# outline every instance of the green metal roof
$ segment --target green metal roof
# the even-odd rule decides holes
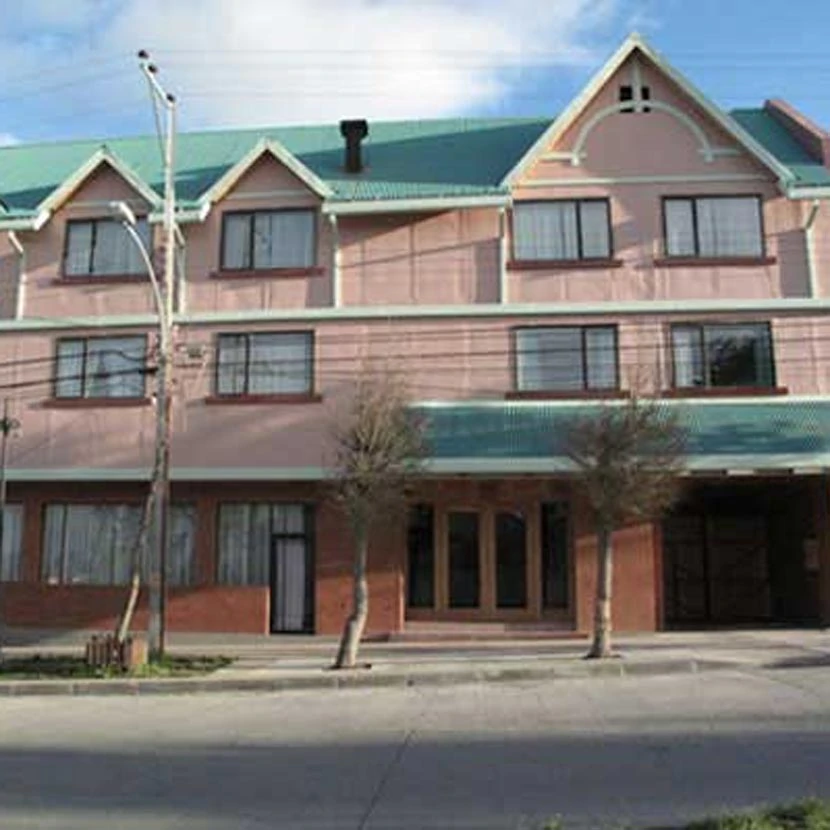
[[[505,193],[501,181],[552,123],[550,118],[513,118],[509,119],[447,119],[372,123],[365,143],[366,170],[356,175],[345,174],[342,167],[343,143],[338,124],[182,133],[177,148],[177,194],[183,208],[196,206],[205,192],[264,139],[276,140],[331,188],[334,200],[351,201],[485,196]],[[108,150],[160,196],[163,188],[160,148],[155,136],[18,145],[0,148],[0,195],[6,216],[30,214],[102,147]],[[830,172],[809,155],[784,127],[764,110],[734,110],[730,115],[794,174],[797,184],[809,186],[830,184]]]
[[[810,155],[807,151],[781,123],[765,109],[738,109],[730,112],[731,116],[757,141],[780,162],[794,174],[797,185],[808,187],[830,185],[830,170],[823,166],[819,160]]]
[[[332,188],[335,199],[354,200],[473,196],[501,193],[500,181],[550,124],[550,119],[446,119],[438,120],[372,123],[364,145],[366,168],[360,175],[348,175],[342,170],[343,142],[338,125],[182,133],[177,144],[177,195],[184,203],[195,202],[219,179],[263,139],[276,140]],[[154,136],[99,141],[80,141],[12,146],[0,149],[0,197],[10,210],[31,211],[104,146],[160,195],[163,183],[159,143]]]
[[[565,471],[569,468],[564,453],[565,426],[572,417],[596,413],[603,404],[530,402],[419,405],[414,409],[425,422],[432,465],[444,470],[462,472],[488,471],[501,472]],[[681,423],[688,431],[688,466],[695,470],[762,470],[822,467],[830,467],[830,401],[741,403],[695,401],[666,403],[678,412]]]

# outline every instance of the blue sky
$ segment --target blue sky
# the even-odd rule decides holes
[[[760,105],[766,97],[784,97],[822,125],[830,126],[830,52],[825,45],[830,27],[830,1],[798,0],[789,4],[762,0],[28,0],[4,11],[4,25],[0,37],[0,132],[9,140],[28,141],[133,134],[153,130],[150,106],[134,56],[136,49],[147,46],[159,61],[164,81],[180,98],[183,129],[282,123],[317,123],[348,117],[391,118],[437,117],[463,114],[552,115],[562,108],[632,28],[636,28],[712,99],[727,107]]]

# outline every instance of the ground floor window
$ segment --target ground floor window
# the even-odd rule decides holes
[[[408,590],[407,599],[409,607],[418,608],[432,608],[434,603],[435,546],[434,541],[434,509],[428,505],[416,505],[411,509],[408,533]]]
[[[285,560],[290,551],[302,549],[303,560],[308,549],[310,528],[305,506],[301,504],[260,504],[226,503],[219,506],[219,548],[217,582],[227,585],[269,585],[271,581],[271,569],[272,549],[281,561]]]
[[[0,550],[0,581],[18,581],[21,577],[21,551],[23,506],[18,504],[7,504],[4,509],[3,520],[2,546]]]
[[[45,510],[45,517],[42,569],[43,579],[52,584],[124,585],[129,582],[137,552],[136,547],[143,509],[141,504],[49,504]],[[167,576],[169,585],[182,585],[191,583],[196,519],[196,509],[190,505],[174,505],[171,509],[168,529]],[[141,564],[143,579],[149,575],[149,563],[145,560]]]
[[[567,503],[542,503],[541,510],[541,554],[542,604],[545,609],[565,609],[569,608],[570,588],[569,538]]]

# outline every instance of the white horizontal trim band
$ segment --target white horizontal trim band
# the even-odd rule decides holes
[[[512,200],[506,195],[455,197],[445,197],[356,201],[348,202],[327,201],[322,204],[322,212],[326,214],[345,215],[360,214],[382,214],[415,211],[435,211],[467,208],[500,207],[508,206]]]
[[[174,323],[187,326],[263,323],[370,320],[441,319],[535,317],[572,317],[666,315],[689,315],[714,313],[745,314],[819,314],[830,310],[830,298],[773,298],[742,300],[660,300],[593,303],[547,303],[495,304],[491,303],[437,306],[362,306],[289,309],[188,312],[175,315]],[[149,327],[157,325],[155,314],[117,315],[91,317],[0,319],[0,332],[41,331],[52,330]]]
[[[603,177],[564,179],[538,179],[521,182],[516,184],[516,190],[532,188],[554,188],[626,185],[706,183],[758,181],[770,181],[770,177],[759,174],[745,173],[724,174],[714,173],[707,174],[665,175],[641,176]]]

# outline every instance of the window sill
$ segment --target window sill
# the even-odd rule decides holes
[[[46,408],[65,409],[92,408],[120,408],[148,406],[152,404],[152,399],[148,397],[83,397],[79,398],[50,398],[43,402],[42,406]]]
[[[250,269],[230,270],[218,270],[211,273],[209,278],[218,280],[229,279],[283,278],[309,277],[325,275],[325,269],[321,267],[306,267],[298,268],[289,268]]]
[[[311,393],[293,393],[291,394],[255,394],[233,395],[213,395],[205,398],[205,403],[209,405],[226,405],[283,404],[310,404],[322,402],[322,395]]]
[[[653,263],[655,267],[715,267],[724,266],[753,267],[772,265],[777,263],[777,257],[664,257],[655,259]]]
[[[561,400],[626,399],[631,397],[630,391],[626,390],[589,390],[539,390],[527,391],[515,390],[505,393],[505,400]]]
[[[574,270],[619,268],[623,266],[623,261],[619,259],[607,258],[598,259],[594,258],[573,260],[513,260],[507,263],[507,270],[518,271],[549,270]]]
[[[784,387],[725,387],[706,387],[676,388],[665,390],[663,396],[669,398],[705,398],[781,396],[789,394],[788,388]]]
[[[149,284],[149,276],[146,274],[116,274],[96,275],[92,274],[90,275],[80,275],[74,276],[66,275],[62,275],[52,280],[53,285],[67,286],[68,285],[98,285],[121,284],[130,283]]]

